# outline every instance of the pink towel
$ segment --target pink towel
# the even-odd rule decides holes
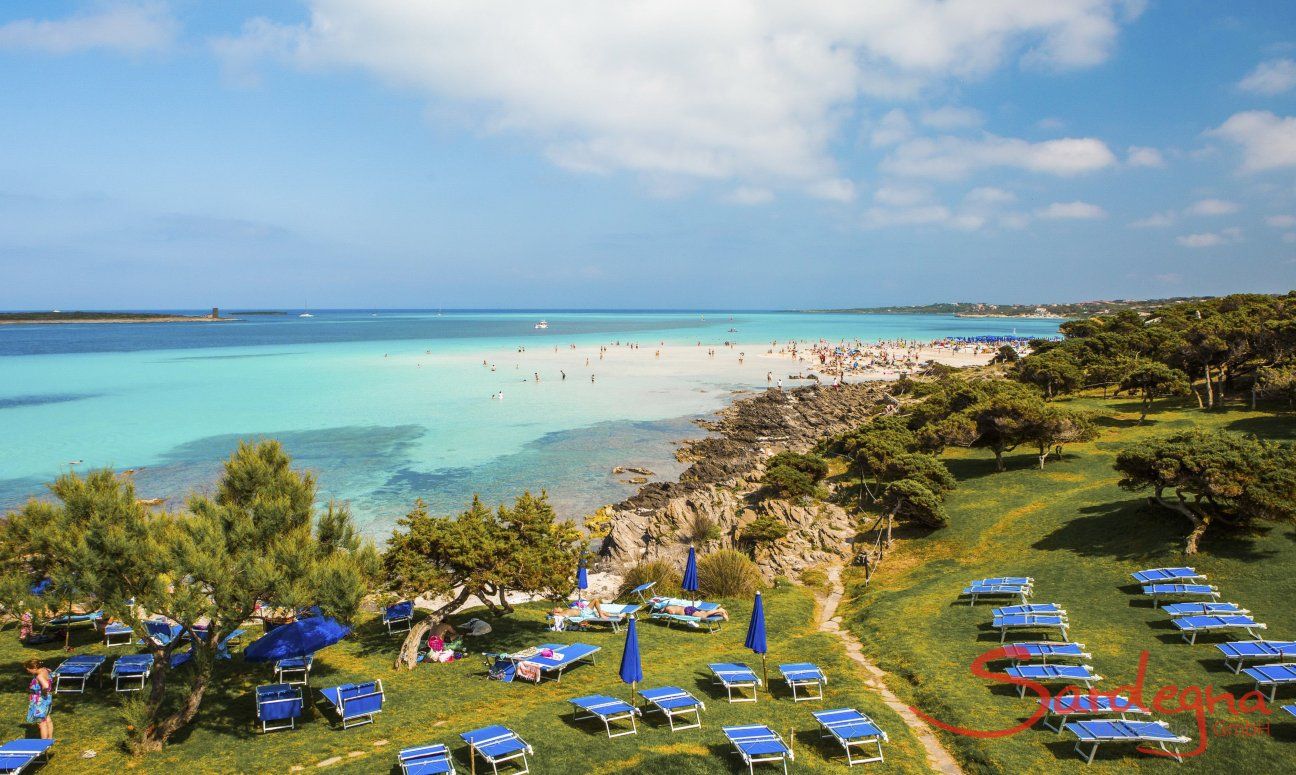
[[[523,678],[538,683],[541,677],[541,666],[532,662],[525,661],[518,663],[516,670],[517,677]]]

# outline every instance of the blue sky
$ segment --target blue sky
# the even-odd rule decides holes
[[[737,0],[531,3],[370,0],[92,2],[9,2],[0,6],[0,308],[367,307],[825,307],[957,300],[1048,301],[1296,288],[1296,7],[1290,3],[1127,0],[887,0],[801,5]]]

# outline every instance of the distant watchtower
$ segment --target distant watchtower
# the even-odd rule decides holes
[[[219,319],[219,311],[218,307],[213,307],[211,311],[211,319]]]

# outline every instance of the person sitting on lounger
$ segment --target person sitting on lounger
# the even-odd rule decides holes
[[[674,615],[695,616],[701,619],[707,619],[719,617],[725,621],[729,621],[729,616],[726,610],[722,607],[718,607],[709,611],[704,611],[691,605],[668,605],[659,610],[663,613]]]

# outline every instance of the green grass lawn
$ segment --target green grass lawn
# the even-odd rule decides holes
[[[768,723],[785,736],[795,730],[796,772],[837,772],[843,768],[838,752],[819,740],[812,710],[850,705],[873,716],[890,734],[885,767],[888,772],[926,772],[922,748],[897,717],[863,686],[836,639],[813,628],[814,600],[804,589],[783,586],[766,593],[773,699],[762,691],[759,703],[728,704],[710,683],[705,665],[715,661],[743,661],[759,669],[759,660],[742,646],[751,601],[724,601],[736,620],[715,635],[639,623],[646,683],[650,686],[673,684],[688,689],[706,703],[702,729],[672,733],[656,713],[640,724],[640,734],[608,740],[599,722],[573,723],[569,698],[598,692],[627,697],[630,689],[617,678],[623,636],[609,632],[551,633],[543,629],[543,609],[535,605],[493,622],[495,633],[470,642],[474,655],[457,663],[421,666],[411,673],[390,670],[400,636],[387,636],[374,618],[361,623],[350,639],[320,653],[310,680],[314,687],[381,677],[387,694],[387,706],[375,724],[342,731],[331,726],[318,708],[297,730],[262,734],[254,731],[253,687],[271,682],[268,666],[222,662],[219,687],[209,694],[195,725],[161,753],[134,759],[123,752],[119,697],[109,687],[84,694],[55,698],[56,754],[46,773],[115,771],[207,773],[315,771],[318,761],[342,756],[327,772],[394,773],[398,748],[439,741],[451,745],[461,773],[470,771],[458,733],[494,723],[509,725],[535,747],[533,772],[598,774],[632,771],[675,773],[737,773],[741,762],[731,755],[719,727],[731,724]],[[514,650],[539,643],[577,641],[603,646],[596,665],[573,667],[558,682],[502,684],[484,679],[484,664],[475,651]],[[36,654],[55,666],[63,654],[61,648],[37,649],[20,647],[11,627],[0,640],[0,663],[10,678],[3,694],[8,737],[23,736],[26,678],[19,663]],[[816,661],[830,677],[827,702],[792,702],[773,668],[778,662]],[[105,652],[81,634],[78,651]],[[98,752],[94,759],[79,758],[87,748]]]
[[[937,718],[969,729],[1010,728],[1030,715],[1034,699],[1019,699],[1015,689],[972,676],[967,669],[974,658],[1000,641],[989,627],[993,604],[955,604],[959,591],[968,581],[986,576],[1023,575],[1035,578],[1035,603],[1056,602],[1069,611],[1072,639],[1084,643],[1103,687],[1133,682],[1141,650],[1150,651],[1146,700],[1163,684],[1212,686],[1241,695],[1255,684],[1224,669],[1214,643],[1248,636],[1201,638],[1194,647],[1181,640],[1166,616],[1139,597],[1129,573],[1140,568],[1184,564],[1180,552],[1189,525],[1174,515],[1148,507],[1142,497],[1120,490],[1112,464],[1119,449],[1153,435],[1197,426],[1225,428],[1288,441],[1296,435],[1296,421],[1290,416],[1241,411],[1210,413],[1177,407],[1153,415],[1139,428],[1135,403],[1094,398],[1077,399],[1071,404],[1104,412],[1102,436],[1094,443],[1069,447],[1064,458],[1041,472],[1028,452],[1009,458],[1010,471],[995,474],[991,457],[984,453],[957,449],[944,457],[960,483],[949,501],[950,527],[908,540],[865,588],[858,573],[852,575],[844,618],[903,698]],[[1072,750],[1074,738],[1039,727],[1010,738],[984,741],[943,733],[944,741],[970,772],[996,773],[1149,771],[1270,773],[1296,771],[1296,719],[1280,711],[1271,717],[1246,717],[1270,725],[1270,736],[1246,737],[1210,733],[1208,751],[1182,765],[1136,753],[1130,745],[1103,746],[1093,766],[1086,768]],[[1221,589],[1222,600],[1239,603],[1268,625],[1267,638],[1296,640],[1296,532],[1287,524],[1244,538],[1209,537],[1191,563]],[[1192,715],[1164,717],[1176,732],[1199,738]],[[1245,720],[1225,714],[1222,706],[1207,726]],[[1279,690],[1279,704],[1296,702],[1291,689]]]

